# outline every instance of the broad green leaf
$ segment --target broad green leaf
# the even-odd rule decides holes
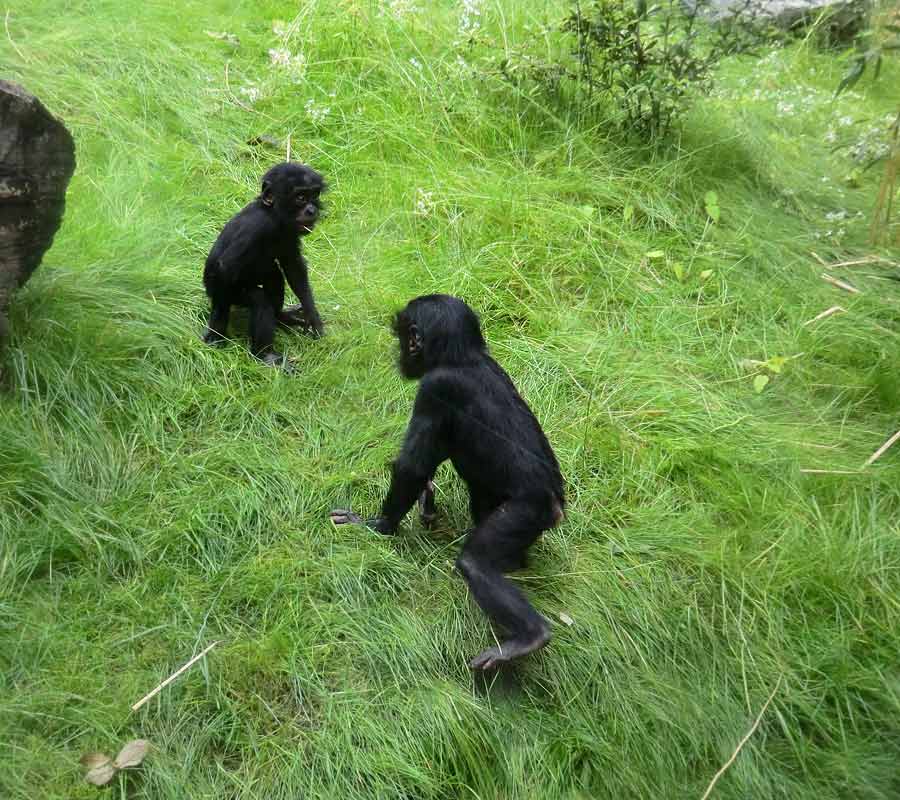
[[[665,252],[661,250],[655,250],[646,253],[646,258],[653,260],[660,259],[665,257]]]
[[[762,374],[755,376],[753,384],[755,392],[758,394],[762,392],[768,384],[770,380],[769,376]]]
[[[683,282],[685,276],[685,272],[684,265],[680,262],[677,261],[672,263],[672,268],[678,281]]]
[[[624,207],[623,212],[623,216],[624,222],[628,223],[632,220],[634,213],[634,206],[629,204]]]
[[[702,280],[707,280],[713,275],[714,271],[710,269],[702,271],[699,276]]]
[[[786,357],[772,357],[765,362],[768,369],[777,374],[781,373],[784,366],[788,360]]]

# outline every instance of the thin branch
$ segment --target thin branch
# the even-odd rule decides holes
[[[762,708],[751,728],[738,744],[732,755],[714,776],[711,781],[701,799],[702,800],[707,800],[719,778],[725,773],[735,760],[743,747],[758,727],[767,708],[774,697],[780,685],[783,676],[779,676],[777,683]]]
[[[821,275],[822,279],[831,284],[848,292],[856,294],[861,294],[860,290],[848,283],[825,273]]]
[[[831,316],[835,314],[845,312],[844,308],[838,305],[835,305],[817,315],[813,318],[803,323],[804,327]]]
[[[863,466],[868,467],[884,454],[886,451],[900,439],[900,430],[899,430],[892,436],[867,460]]]
[[[137,710],[172,682],[215,647],[219,642],[215,641],[201,652],[192,658],[180,668],[160,684],[131,707],[132,712]]]

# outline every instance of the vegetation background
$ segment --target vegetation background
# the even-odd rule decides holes
[[[866,235],[877,179],[835,146],[869,142],[896,108],[899,65],[887,58],[881,79],[831,100],[845,63],[806,40],[728,64],[713,95],[699,103],[667,146],[650,148],[617,139],[604,119],[567,116],[497,78],[490,63],[565,10],[565,2],[360,0],[346,2],[38,0],[4,9],[1,72],[34,93],[74,131],[79,153],[64,224],[44,264],[14,304],[0,413],[0,797],[93,798],[78,756],[143,736],[155,747],[142,768],[115,777],[116,798],[698,798],[774,692],[761,724],[712,793],[715,798],[895,798],[900,796],[900,447],[864,469],[860,466],[899,425],[900,293],[895,253],[868,248]],[[547,430],[568,481],[569,519],[542,540],[520,582],[556,629],[550,648],[492,682],[471,676],[466,662],[492,635],[451,566],[467,521],[464,489],[446,466],[437,477],[442,526],[430,535],[412,517],[395,540],[328,524],[328,508],[376,509],[415,391],[394,374],[388,315],[413,296],[435,290],[459,294],[482,313],[488,340]],[[225,352],[203,347],[201,264],[221,224],[255,194],[260,174],[285,152],[246,142],[272,136],[330,179],[329,216],[306,243],[327,339],[279,334],[301,372],[293,379],[252,362],[241,334]],[[216,640],[211,654],[135,714],[128,708],[183,662]],[[856,285],[856,295],[821,280],[823,271]],[[806,323],[835,304],[845,312]]]

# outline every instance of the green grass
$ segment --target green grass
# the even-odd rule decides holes
[[[811,250],[828,262],[867,256],[866,227],[878,175],[865,173],[857,189],[843,182],[852,165],[824,140],[829,126],[849,137],[896,106],[897,64],[832,106],[829,99],[843,67],[834,57],[796,46],[766,60],[729,65],[717,95],[699,104],[671,149],[647,152],[537,105],[484,75],[478,53],[463,53],[480,74],[458,70],[453,42],[460,9],[444,2],[398,19],[372,2],[159,2],[15,3],[0,41],[0,66],[66,120],[77,140],[78,166],[56,243],[11,310],[13,338],[0,358],[7,386],[0,402],[0,797],[94,798],[78,764],[80,754],[145,736],[156,748],[140,771],[115,779],[116,798],[698,798],[778,686],[762,723],[713,792],[714,798],[895,798],[900,796],[900,446],[861,472],[860,465],[900,424],[900,290],[882,265],[835,269],[863,291],[851,296],[825,283]],[[396,540],[329,526],[327,510],[347,503],[364,512],[376,509],[415,391],[394,374],[388,315],[414,295],[433,291],[458,293],[482,314],[487,338],[543,424],[560,458],[571,502],[567,522],[544,537],[520,583],[555,625],[551,646],[492,683],[470,675],[466,663],[492,636],[451,566],[467,521],[464,489],[447,466],[437,475],[443,526],[428,535],[412,517]],[[293,155],[315,165],[330,181],[329,217],[306,243],[314,287],[329,333],[324,341],[280,334],[301,375],[288,378],[251,362],[239,326],[232,347],[213,352],[198,341],[205,306],[200,265],[221,224],[254,194],[262,171],[280,156],[244,145],[259,134],[291,138]],[[542,18],[544,4],[493,0],[479,18],[500,49]],[[287,47],[308,59],[300,83],[270,65],[274,18],[294,23]],[[194,653],[218,639],[208,657],[135,714],[128,708]],[[760,395],[752,389],[758,360],[792,356]],[[702,200],[709,189],[719,195],[721,222],[708,226]],[[848,312],[806,327],[803,323],[836,303]],[[235,33],[239,46],[206,36],[206,31]],[[239,90],[252,84],[263,94],[254,103]],[[835,224],[824,216],[841,209],[852,219]],[[433,193],[417,215],[417,189]],[[315,122],[305,105],[331,109]]]

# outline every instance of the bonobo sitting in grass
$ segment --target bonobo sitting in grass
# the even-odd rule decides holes
[[[277,323],[304,327],[316,336],[322,335],[324,327],[315,305],[300,241],[301,237],[311,232],[319,217],[321,207],[320,196],[326,187],[323,178],[310,167],[296,163],[282,163],[270,169],[263,177],[260,195],[230,220],[222,230],[206,260],[203,281],[212,306],[204,341],[212,345],[221,344],[226,338],[231,305],[243,306],[249,308],[249,331],[252,353],[265,364],[290,370],[290,363],[272,348]],[[300,304],[284,308],[285,280],[298,297]]]
[[[382,534],[392,534],[418,498],[426,521],[434,517],[433,476],[439,464],[449,459],[468,487],[474,528],[469,532],[456,564],[480,607],[493,622],[511,635],[499,645],[485,650],[471,661],[471,668],[485,670],[542,648],[550,638],[549,624],[503,573],[524,567],[528,549],[542,532],[555,526],[562,518],[565,505],[563,483],[556,457],[534,415],[519,394],[508,375],[489,354],[475,313],[461,300],[447,295],[428,295],[413,300],[396,316],[394,327],[400,348],[399,369],[404,377],[421,381],[401,452],[393,464],[391,484],[379,516],[365,520],[350,510],[336,509],[330,513],[334,524],[361,523]]]

